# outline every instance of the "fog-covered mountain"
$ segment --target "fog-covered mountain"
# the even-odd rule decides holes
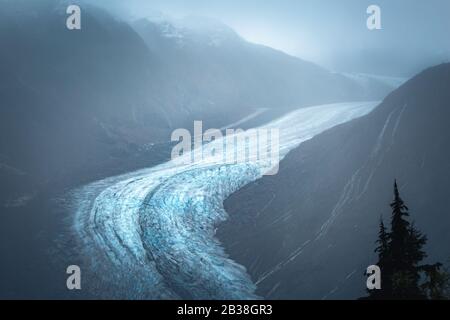
[[[1,140],[0,145],[4,163],[32,176],[35,181],[44,181],[80,167],[104,160],[126,151],[136,149],[133,145],[148,141],[157,136],[165,122],[157,108],[158,83],[151,80],[158,75],[159,69],[144,43],[131,27],[94,8],[85,11],[83,17],[85,32],[72,32],[66,29],[66,6],[56,1],[5,1],[0,12],[0,39],[2,46],[0,61]],[[162,123],[160,127],[154,126],[155,121]]]
[[[82,4],[82,30],[70,31],[66,29],[66,1],[45,0],[41,1],[4,0],[0,14],[0,40],[2,44],[0,55],[0,90],[1,112],[0,127],[1,173],[7,175],[9,183],[2,197],[14,199],[32,191],[15,191],[14,184],[26,186],[26,190],[70,174],[80,175],[87,170],[112,165],[150,143],[169,140],[171,131],[179,127],[191,127],[193,120],[204,120],[209,127],[219,127],[240,119],[260,108],[270,108],[282,111],[311,104],[348,100],[379,99],[393,87],[376,80],[369,91],[357,80],[331,73],[317,66],[269,48],[247,43],[229,28],[215,21],[193,17],[175,22],[168,20],[139,20],[131,26],[99,8]]]
[[[257,293],[267,298],[313,298],[318,299],[357,298],[364,295],[366,279],[364,273],[367,267],[377,261],[374,251],[380,217],[389,220],[394,178],[398,179],[401,195],[410,209],[411,218],[428,237],[427,251],[432,261],[446,262],[450,255],[447,245],[450,241],[448,230],[450,226],[448,187],[450,180],[449,144],[450,64],[444,64],[424,71],[391,94],[369,115],[334,128],[304,143],[283,161],[278,175],[265,178],[239,191],[226,201],[225,205],[232,218],[220,230],[220,236],[232,258],[245,266],[258,287]]]
[[[207,111],[222,113],[245,108],[256,107],[285,109],[330,102],[360,100],[374,100],[384,96],[394,87],[390,84],[375,78],[367,81],[371,90],[364,91],[362,82],[343,75],[332,73],[312,63],[291,56],[271,48],[247,42],[227,26],[214,20],[193,16],[177,20],[163,19],[142,19],[135,22],[134,27],[146,42],[150,49],[167,67],[168,74],[172,76],[184,95],[191,96],[196,93],[198,98],[185,107],[191,112]],[[205,99],[210,104],[206,105],[197,99]]]

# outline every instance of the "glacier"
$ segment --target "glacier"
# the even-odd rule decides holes
[[[215,236],[217,226],[228,218],[222,201],[244,186],[262,177],[268,168],[268,162],[254,159],[244,163],[229,164],[223,163],[212,155],[194,163],[186,163],[182,158],[192,156],[188,154],[153,167],[91,183],[73,191],[74,213],[71,227],[76,239],[78,249],[83,259],[83,268],[88,268],[90,287],[94,294],[112,296],[114,291],[117,297],[131,299],[235,299],[240,300],[261,298],[255,294],[256,286],[243,267],[230,259]],[[302,143],[330,128],[367,114],[375,108],[379,102],[371,101],[328,104],[299,109],[260,127],[265,128],[278,128],[280,133],[280,160]],[[223,143],[219,138],[203,147],[211,150],[216,143]],[[190,152],[205,152],[197,149]]]

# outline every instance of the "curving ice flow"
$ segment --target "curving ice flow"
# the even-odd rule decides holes
[[[74,227],[82,255],[87,261],[90,276],[97,278],[95,288],[99,294],[115,295],[126,298],[159,299],[181,298],[186,299],[251,299],[258,298],[254,293],[256,288],[244,268],[228,258],[215,236],[215,228],[228,217],[223,207],[223,200],[247,184],[260,178],[268,167],[266,162],[255,159],[246,163],[236,164],[226,164],[208,156],[194,164],[184,164],[182,157],[154,167],[107,179],[90,184],[74,192],[76,207]],[[264,126],[266,128],[278,128],[280,132],[280,158],[303,142],[330,128],[367,114],[376,106],[378,102],[355,102],[316,106],[297,110]],[[216,139],[205,147],[213,149],[215,144],[224,142]]]

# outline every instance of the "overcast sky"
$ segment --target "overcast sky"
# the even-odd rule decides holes
[[[198,15],[210,17],[220,20],[233,28],[247,40],[276,48],[296,56],[313,61],[335,70],[360,71],[400,74],[414,72],[419,68],[435,63],[447,61],[450,55],[450,0],[286,0],[88,0],[102,5],[115,8],[136,18],[157,12],[161,12],[176,17],[188,15]],[[372,4],[381,6],[382,30],[370,31],[366,28],[367,7]]]

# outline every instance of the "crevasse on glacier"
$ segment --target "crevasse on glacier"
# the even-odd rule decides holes
[[[100,295],[107,291],[120,291],[120,296],[132,299],[252,299],[259,298],[254,294],[256,287],[242,266],[229,259],[215,236],[215,227],[227,218],[223,205],[224,199],[247,184],[260,178],[267,168],[267,162],[255,159],[247,163],[231,164],[220,163],[211,158],[190,164],[183,164],[183,159],[175,159],[160,165],[93,183],[73,192],[76,208],[73,227],[88,268],[95,277],[94,293]],[[299,144],[332,127],[369,113],[378,102],[353,102],[318,106],[300,109],[267,124],[264,128],[278,128],[280,132],[280,159]],[[213,148],[215,143],[224,143],[217,139],[206,147]]]

